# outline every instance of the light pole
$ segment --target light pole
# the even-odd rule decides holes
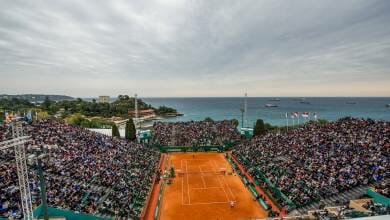
[[[36,171],[38,175],[40,188],[41,200],[42,207],[44,220],[49,220],[48,213],[48,208],[46,190],[46,186],[43,172],[42,163],[42,159],[46,157],[46,154],[40,151],[39,151],[30,158],[29,159],[30,164],[32,164]],[[33,160],[35,159],[36,161]]]
[[[244,126],[244,115],[245,109],[244,108],[240,108],[241,113],[242,115],[242,119],[241,128],[245,127]]]

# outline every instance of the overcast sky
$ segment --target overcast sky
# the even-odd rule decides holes
[[[39,1],[0,0],[0,93],[16,94],[27,93],[63,94],[79,97],[88,97],[102,95],[132,94],[136,92],[142,97],[185,96],[240,96],[246,91],[252,96],[390,96],[390,0],[252,0],[234,0],[230,1],[214,0],[183,0],[127,0],[123,1],[105,0],[57,0]]]

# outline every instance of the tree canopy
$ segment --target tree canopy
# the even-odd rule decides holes
[[[132,141],[136,139],[136,129],[132,118],[131,118],[126,122],[125,131],[125,138]]]
[[[0,99],[0,109],[2,109],[5,111],[22,111],[30,109],[34,107],[35,105],[24,99],[21,99],[13,98],[11,99]]]
[[[168,107],[163,105],[164,106],[161,106],[157,109],[155,110],[156,114],[160,115],[169,114],[177,114],[177,110],[173,108]]]
[[[262,119],[258,119],[256,122],[255,127],[254,125],[254,130],[253,134],[256,136],[258,136],[264,134],[266,131],[265,127],[264,122]]]
[[[210,117],[206,117],[204,120],[204,121],[213,122],[215,121]]]
[[[71,100],[53,101],[47,95],[42,103],[37,105],[31,103],[27,100],[15,98],[10,99],[8,98],[0,99],[0,110],[9,111],[25,111],[33,109],[40,109],[46,111],[52,116],[61,110],[62,115],[66,117],[77,113],[89,117],[103,117],[105,118],[114,116],[127,118],[129,115],[129,111],[133,111],[135,108],[135,98],[127,95],[119,95],[117,99],[111,103],[99,103],[94,99],[91,101],[86,101],[79,98]],[[177,114],[177,110],[166,106],[161,106],[157,109],[140,99],[137,99],[138,110],[149,109],[154,109],[157,115],[162,115],[172,113]]]
[[[118,128],[115,123],[114,125],[113,123],[112,130],[112,137],[120,137],[120,133]]]

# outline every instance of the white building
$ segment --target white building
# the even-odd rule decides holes
[[[109,103],[110,97],[108,96],[99,96],[99,103]]]

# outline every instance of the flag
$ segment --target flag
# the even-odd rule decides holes
[[[303,118],[308,118],[309,117],[309,113],[307,112],[302,112],[301,115]]]
[[[288,113],[286,111],[285,116],[286,120],[288,117]]]
[[[290,115],[290,116],[293,120],[295,117],[295,112],[291,112]]]

